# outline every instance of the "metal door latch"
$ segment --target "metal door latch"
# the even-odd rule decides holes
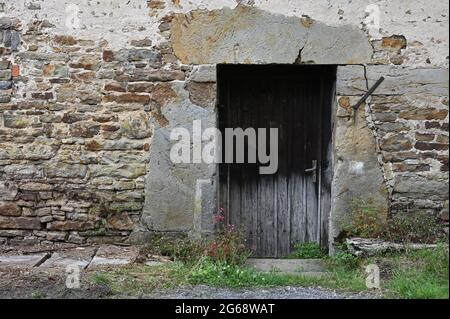
[[[312,178],[314,183],[315,183],[317,178],[316,176],[317,164],[317,160],[312,160],[312,165],[314,165],[310,168],[305,169],[305,173],[309,173],[312,172]]]

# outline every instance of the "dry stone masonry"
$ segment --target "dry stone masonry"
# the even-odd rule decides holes
[[[250,1],[248,6],[233,0],[208,1],[200,0],[65,1],[49,0],[0,0],[0,243],[12,244],[66,242],[75,244],[132,242],[141,241],[154,232],[210,233],[213,228],[211,215],[214,209],[216,166],[198,163],[178,168],[169,162],[170,130],[178,126],[191,127],[193,119],[202,119],[205,126],[216,126],[216,63],[269,64],[338,64],[334,117],[333,158],[332,223],[347,210],[352,199],[369,195],[391,212],[424,210],[442,216],[443,222],[448,223],[449,118],[448,99],[448,4],[438,0],[409,2],[378,1],[381,25],[376,31],[368,25],[366,8],[371,1]],[[372,97],[354,115],[351,107],[381,75],[385,80]],[[195,181],[201,178],[212,180],[203,190],[201,218],[196,215]],[[339,232],[333,225],[331,239]]]

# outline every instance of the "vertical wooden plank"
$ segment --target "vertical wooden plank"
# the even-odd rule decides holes
[[[291,246],[297,243],[301,243],[305,242],[306,230],[306,218],[304,200],[304,171],[305,165],[304,161],[305,151],[305,146],[304,142],[305,138],[305,112],[304,108],[306,91],[305,86],[305,82],[299,80],[296,84],[296,94],[293,94],[292,98],[293,118],[293,128],[292,153],[290,177],[290,181],[291,188],[290,192],[291,212]]]
[[[245,163],[242,167],[241,174],[242,174],[241,185],[241,224],[246,237],[247,245],[252,251],[254,256],[256,255],[257,241],[257,227],[256,193],[255,189],[256,185],[256,175],[255,168],[256,164],[248,163],[248,141],[246,140],[244,144],[245,146]],[[254,97],[257,93],[254,87],[246,82],[242,84],[242,89],[245,93],[241,95],[241,126],[243,130],[249,127],[253,127],[254,116],[256,115],[255,110],[255,104]]]
[[[324,81],[324,99],[322,117],[322,128],[323,126],[322,135],[322,182],[321,205],[321,221],[322,225],[321,230],[321,246],[324,248],[328,248],[329,219],[331,206],[331,186],[333,173],[332,168],[332,142],[331,138],[332,134],[332,122],[331,118],[334,89],[334,78],[336,70],[330,70],[330,74]]]
[[[273,111],[273,117],[277,123],[278,131],[278,145],[279,149],[278,156],[278,171],[274,178],[275,178],[276,188],[277,230],[277,257],[281,257],[289,255],[290,251],[290,223],[288,199],[288,171],[287,167],[289,146],[288,142],[289,138],[287,130],[289,118],[287,112],[288,114],[289,105],[288,101],[292,93],[289,87],[290,80],[282,79],[277,89],[277,93],[275,100],[277,104]]]
[[[259,175],[259,188],[260,186],[259,194],[259,198],[262,230],[261,235],[262,256],[267,257],[276,257],[276,234],[275,229],[276,225],[275,221],[274,198],[274,192],[273,175]],[[259,127],[268,130],[270,127],[271,107],[273,104],[273,90],[271,90],[270,83],[261,80],[262,104],[260,105],[261,111],[259,115],[260,118]],[[268,153],[268,144],[269,146],[268,134],[266,134],[266,150]]]
[[[251,167],[252,177],[250,187],[250,191],[252,210],[251,214],[252,216],[252,246],[250,246],[255,253],[256,256],[261,256],[261,232],[262,228],[261,221],[261,215],[260,211],[261,209],[259,201],[259,178],[258,163],[254,163]],[[259,107],[262,100],[261,93],[259,88],[255,80],[256,84],[252,85],[253,90],[250,96],[250,102],[249,107],[252,114],[251,125],[256,131],[259,125],[260,116]],[[257,145],[254,146],[257,152]],[[256,138],[258,137],[257,132],[256,133]]]
[[[318,80],[308,82],[308,86],[310,93],[307,97],[306,110],[309,120],[306,129],[306,143],[307,151],[305,156],[307,165],[310,168],[314,166],[313,161],[318,161],[318,147],[317,143],[318,135],[318,123],[317,119],[318,109]],[[312,172],[305,175],[305,182],[306,196],[305,200],[306,204],[307,228],[307,236],[306,240],[309,242],[318,242],[317,225],[318,221],[317,202],[317,163],[315,173]]]
[[[225,220],[228,225],[231,221],[230,199],[230,195],[231,191],[230,192],[231,185],[230,181],[231,177],[231,173],[230,172],[231,166],[229,163],[225,163],[226,169],[226,181],[227,185],[226,186],[227,190],[226,199],[227,197],[226,208],[226,218]],[[227,109],[226,117],[227,115],[225,127],[231,127],[231,93],[231,82],[228,78],[227,81],[227,97],[226,95],[227,102],[226,111]]]
[[[219,91],[219,128],[222,133],[224,132],[224,128],[228,125],[229,120],[228,116],[229,102],[229,82],[225,77],[221,77],[219,80],[220,87],[218,93]],[[228,169],[228,165],[223,162],[224,154],[222,154],[222,163],[219,164],[219,198],[218,207],[223,209],[227,220],[229,220],[228,211],[229,213],[228,204],[228,192],[229,188]],[[224,145],[224,134],[222,134],[222,145]],[[220,71],[219,74],[223,74]]]
[[[317,126],[318,130],[317,139],[317,153],[318,159],[317,166],[318,164],[317,173],[317,218],[317,236],[316,242],[320,244],[321,243],[322,223],[321,195],[322,189],[322,141],[323,127],[322,118],[324,95],[324,80],[322,77],[320,80],[319,96],[317,116],[317,120],[318,124]]]
[[[241,199],[241,165],[235,163],[235,159],[230,166],[230,190],[229,194],[230,198],[229,202],[230,204],[230,219],[229,223],[236,227],[240,227],[240,221],[241,213],[240,215]],[[239,126],[240,110],[240,97],[242,93],[240,86],[236,82],[232,81],[231,87],[232,87],[230,99],[230,128],[234,128]],[[234,160],[236,157],[236,149],[235,142],[233,148]]]
[[[253,235],[252,237],[254,250],[260,253],[261,235],[261,220],[259,203],[258,198],[258,194],[259,190],[258,186],[259,182],[259,178],[258,163],[251,164],[252,170],[251,190],[252,204],[252,229]],[[259,120],[259,110],[258,110],[260,98],[260,92],[258,86],[253,86],[253,92],[251,96],[251,100],[250,111],[252,112],[251,125],[257,131]],[[257,145],[254,146],[257,153]]]

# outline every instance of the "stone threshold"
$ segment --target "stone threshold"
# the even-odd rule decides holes
[[[303,276],[318,277],[323,276],[327,274],[326,269],[325,263],[320,259],[282,259],[260,258],[250,258],[246,261],[246,265],[256,270],[264,272],[277,272],[285,274],[294,274]]]

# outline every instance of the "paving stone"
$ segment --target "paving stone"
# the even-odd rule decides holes
[[[50,258],[45,261],[39,268],[66,268],[67,266],[76,265],[83,269],[87,267],[91,261],[97,249],[93,247],[79,247],[67,250],[53,253]]]
[[[105,266],[124,265],[129,264],[134,262],[138,255],[138,247],[132,246],[122,246],[106,245],[100,247],[97,252],[95,256],[90,263],[89,268],[100,266]]]
[[[30,268],[40,264],[44,259],[48,257],[47,253],[40,253],[42,254],[24,255],[8,255],[0,256],[0,267],[21,267]]]

